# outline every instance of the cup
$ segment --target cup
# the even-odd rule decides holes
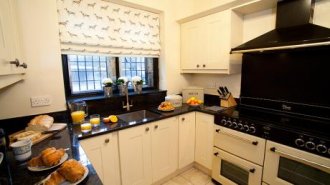
[[[80,125],[81,129],[82,134],[83,133],[87,133],[91,131],[92,130],[92,126],[91,123],[84,123]]]
[[[85,114],[85,112],[83,111],[73,111],[75,112],[71,112],[71,117],[74,124],[80,124],[84,122]]]
[[[90,115],[90,123],[94,126],[92,127],[96,127],[100,125],[100,115],[98,114],[92,114],[94,115]]]
[[[19,141],[16,142],[11,144],[10,146],[13,150],[15,158],[18,161],[24,161],[30,157],[31,155],[31,151],[32,141],[31,139],[28,139]]]

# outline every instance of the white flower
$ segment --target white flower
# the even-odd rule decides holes
[[[118,80],[123,80],[124,82],[125,85],[128,81],[128,78],[126,77],[119,77]]]
[[[113,83],[112,79],[110,78],[104,78],[102,82],[105,86],[111,86]]]
[[[137,76],[133,76],[135,77],[132,77],[132,80],[133,84],[137,84],[137,83],[142,81],[141,77]]]

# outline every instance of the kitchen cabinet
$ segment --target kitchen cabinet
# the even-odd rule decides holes
[[[118,146],[118,132],[114,132],[104,135],[98,136],[88,139],[80,140],[80,144],[84,150],[90,162],[91,162],[95,169],[103,184],[112,185],[116,185],[121,184],[120,173],[119,159]]]
[[[15,6],[15,1],[11,0],[1,0],[0,3],[0,89],[23,79],[23,74],[25,73],[25,69],[21,62],[16,65],[10,62],[15,62],[20,60],[19,46],[19,42],[17,30]]]
[[[230,54],[230,49],[240,44],[242,40],[242,17],[237,13],[230,10],[226,10],[200,18],[181,24],[181,73],[209,73],[228,74],[238,72],[240,67],[241,55],[239,54]]]
[[[214,116],[212,115],[207,114],[198,112],[196,112],[196,131],[195,156],[195,160],[196,162],[210,170],[212,169],[212,156],[214,141],[213,143],[214,129]]]
[[[178,116],[143,125],[132,128],[119,131],[119,144],[120,148],[119,152],[120,156],[121,174],[123,185],[147,185],[157,181],[172,173],[177,169],[178,163]]]
[[[179,116],[179,169],[180,169],[194,162],[195,158],[195,112],[191,112],[193,113],[184,114]]]

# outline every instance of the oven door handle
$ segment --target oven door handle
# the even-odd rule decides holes
[[[251,173],[255,173],[256,169],[254,168],[248,169],[237,164],[234,165],[238,166],[246,171],[250,172]],[[219,152],[215,152],[214,155],[216,157],[220,158],[221,161],[223,159],[219,156]],[[230,162],[233,164],[235,163]]]
[[[243,138],[232,134],[228,133],[222,131],[221,133],[228,136],[238,139],[245,142],[250,143],[253,145],[258,145],[258,141],[252,141],[248,139]],[[220,134],[220,129],[216,129],[216,132]]]
[[[279,150],[274,147],[271,147],[270,150],[271,151],[285,157],[289,157],[298,161],[302,161],[308,164],[314,165],[319,167],[324,168],[328,170],[330,170],[330,167],[322,164],[320,164],[316,162],[311,161],[300,157],[296,156],[290,154]]]

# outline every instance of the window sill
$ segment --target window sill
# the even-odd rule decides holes
[[[117,94],[112,94],[114,95],[110,97],[106,97],[102,94],[103,95],[91,95],[83,97],[73,97],[67,98],[67,102],[80,101],[100,100],[104,99],[108,99],[124,97],[126,96],[120,95],[116,93]],[[155,93],[164,92],[166,93],[168,91],[166,90],[152,89],[154,90],[143,90],[141,94],[139,94],[134,92],[130,92],[127,94],[131,97],[134,96],[138,96],[143,95]]]

